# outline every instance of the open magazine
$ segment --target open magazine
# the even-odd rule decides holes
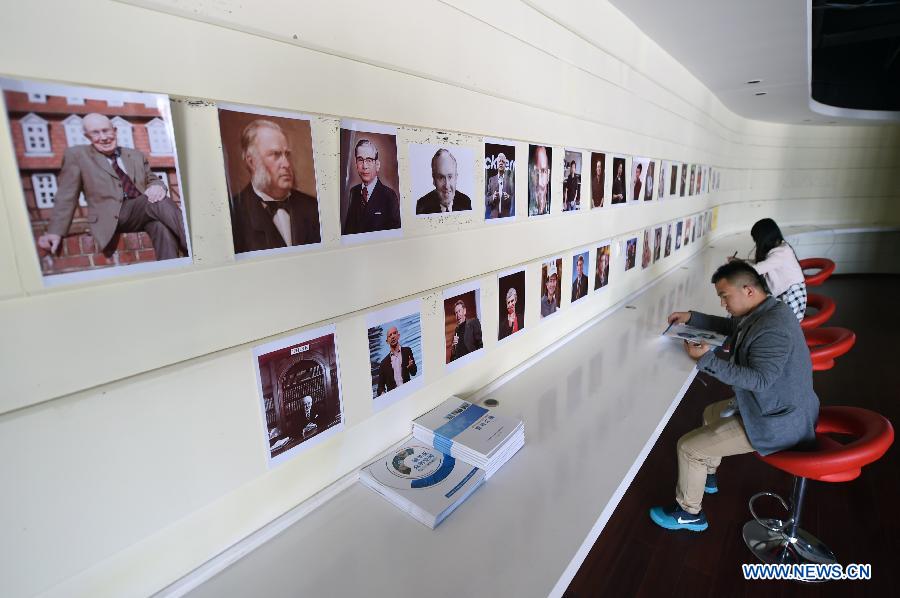
[[[704,342],[712,346],[721,347],[727,339],[727,335],[704,329],[691,326],[687,324],[675,323],[669,325],[663,333],[663,336],[695,343],[699,343]]]

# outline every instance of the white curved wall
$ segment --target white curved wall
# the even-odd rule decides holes
[[[145,594],[157,590],[354,469],[408,432],[409,420],[452,393],[471,393],[691,255],[697,243],[644,271],[623,272],[618,258],[610,292],[563,310],[553,326],[538,324],[539,258],[562,253],[567,269],[574,249],[606,238],[623,239],[646,227],[718,205],[718,232],[743,231],[758,217],[771,216],[783,224],[896,224],[900,128],[894,127],[800,127],[748,121],[730,113],[680,65],[605,2],[407,1],[388,3],[166,0],[126,3],[94,0],[83,2],[35,2],[10,5],[0,29],[0,74],[171,94],[196,264],[185,270],[62,288],[43,289],[4,118],[0,128],[0,398],[0,530],[0,594]],[[459,131],[479,156],[482,135],[554,145],[557,174],[564,146],[713,165],[722,171],[723,189],[710,195],[613,210],[608,208],[529,221],[524,208],[525,176],[518,177],[520,203],[515,222],[490,226],[475,219],[438,232],[417,223],[397,241],[342,248],[339,234],[336,118],[343,116],[400,124],[401,192],[407,197],[404,142],[427,138],[436,131]],[[215,101],[275,107],[321,115],[314,123],[324,248],[299,255],[233,262]],[[437,332],[425,347],[425,388],[384,412],[371,413],[364,313],[409,296],[424,297],[423,330],[441,330],[440,289],[471,278],[482,281],[484,305],[496,302],[496,270],[528,264],[527,334],[501,347],[488,340],[485,359],[445,375]],[[267,470],[251,354],[251,346],[325,322],[337,322],[347,430],[279,468]],[[387,283],[378,265],[402,261],[407,267]],[[484,330],[496,330],[496,315],[487,309]],[[246,313],[264,298],[267,309]]]

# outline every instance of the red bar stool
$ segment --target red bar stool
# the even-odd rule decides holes
[[[812,371],[821,371],[831,369],[834,365],[834,359],[847,353],[855,345],[856,336],[854,332],[846,328],[834,327],[828,327],[803,330],[807,346],[809,347],[812,360]]]
[[[799,260],[800,267],[804,272],[804,278],[807,286],[819,286],[834,272],[836,265],[832,260],[825,258],[808,258]],[[806,275],[805,273],[807,270],[818,269],[819,271],[813,274]]]
[[[770,465],[795,476],[790,506],[779,495],[769,492],[758,493],[750,499],[749,506],[754,519],[743,526],[743,537],[748,547],[763,563],[806,564],[832,564],[837,561],[833,552],[813,535],[799,527],[807,481],[809,479],[827,482],[845,482],[859,477],[862,467],[879,459],[893,443],[894,433],[891,423],[878,413],[860,407],[821,407],[816,428],[816,447],[807,451],[789,450],[758,457]],[[755,501],[764,496],[775,497],[789,514],[787,520],[759,518],[754,509]],[[826,434],[850,435],[854,439],[843,445]],[[803,581],[817,581],[817,579],[803,579]]]
[[[816,328],[827,322],[836,310],[836,303],[830,298],[819,294],[809,293],[807,300],[807,310],[806,314],[801,322],[801,328],[805,330]],[[814,308],[817,312],[813,314],[808,313],[810,308]]]

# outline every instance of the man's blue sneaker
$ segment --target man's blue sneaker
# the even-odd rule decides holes
[[[708,474],[707,476],[704,490],[706,494],[714,494],[718,492],[717,481],[716,474]]]
[[[676,502],[671,507],[654,507],[650,509],[649,513],[652,520],[658,525],[666,529],[674,530],[683,529],[700,532],[706,530],[708,526],[707,518],[703,512],[696,514],[691,514],[682,509]]]

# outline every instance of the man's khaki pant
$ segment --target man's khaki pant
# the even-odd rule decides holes
[[[750,452],[754,451],[747,437],[740,418],[736,414],[722,419],[719,414],[728,405],[729,399],[709,405],[703,412],[703,426],[687,433],[679,439],[677,447],[679,474],[676,490],[676,501],[687,512],[693,514],[700,512],[707,474],[715,473],[721,462],[722,457]]]

